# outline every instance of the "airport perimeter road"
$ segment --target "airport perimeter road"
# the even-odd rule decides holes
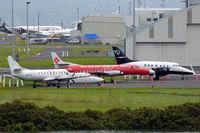
[[[37,56],[34,56],[26,60],[40,60],[51,59],[51,54],[49,53],[54,52],[55,52],[59,55],[57,56],[63,57],[64,54],[66,57],[68,52],[68,56],[106,56],[106,53],[105,52],[101,52],[97,53],[93,52],[88,53],[86,52],[70,52],[70,49],[79,48],[99,48],[106,47],[104,48],[110,47],[112,46],[85,46],[75,47],[65,46],[67,47],[63,46],[65,47],[61,46],[62,47],[56,46],[58,47],[54,46],[31,46],[34,47],[39,47],[46,48],[46,50],[40,53],[39,52]]]

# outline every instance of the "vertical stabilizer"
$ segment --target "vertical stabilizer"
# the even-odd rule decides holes
[[[58,55],[54,52],[51,52],[51,54],[53,62],[55,68],[61,68],[71,65],[77,65],[69,62],[66,62],[62,61]]]
[[[11,72],[12,76],[16,71],[18,71],[22,70],[22,67],[14,60],[13,59],[11,56],[7,56],[9,57],[7,58],[8,62]]]
[[[8,27],[2,19],[0,17],[0,31],[3,32],[10,34],[12,33],[12,30],[8,28]]]
[[[136,60],[132,60],[127,57],[118,47],[112,47],[115,57],[117,64],[123,64],[131,62],[134,62]]]

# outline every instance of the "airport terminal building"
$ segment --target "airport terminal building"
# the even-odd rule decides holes
[[[191,7],[172,12],[167,15],[162,16],[162,18],[152,22],[141,28],[137,28],[136,35],[136,60],[145,60],[164,61],[178,62],[180,65],[184,65],[189,66],[189,65],[200,66],[200,57],[199,53],[200,49],[200,15],[199,17],[200,10],[200,6],[193,6]],[[126,53],[129,58],[133,58],[133,38],[132,33],[126,37]]]

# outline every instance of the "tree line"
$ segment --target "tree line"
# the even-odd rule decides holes
[[[54,107],[48,106],[41,108],[37,106],[33,103],[28,103],[20,101],[14,101],[11,103],[7,103],[0,105],[0,131],[51,131],[86,130],[124,130],[157,131],[200,131],[200,103],[188,103],[181,105],[170,106],[165,109],[161,109],[143,108],[132,110],[128,108],[126,109],[116,108],[105,112],[88,110],[81,112],[65,112],[58,109]]]

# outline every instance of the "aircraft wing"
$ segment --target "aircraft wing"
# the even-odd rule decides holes
[[[68,75],[64,75],[56,77],[49,77],[43,80],[46,81],[67,81],[79,78],[87,77],[92,76],[90,74],[86,73],[75,73]]]

